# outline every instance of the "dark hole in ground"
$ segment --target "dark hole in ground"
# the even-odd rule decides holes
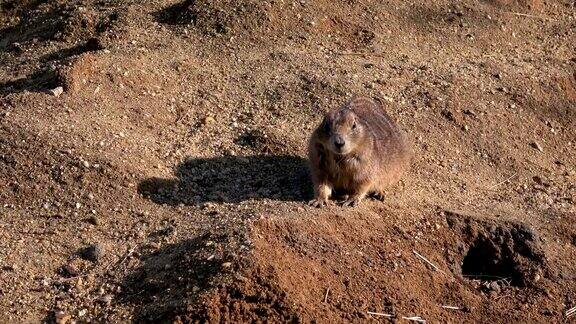
[[[251,33],[269,21],[266,12],[266,8],[261,1],[251,0],[221,1],[207,0],[186,0],[170,6],[157,12],[155,16],[158,22],[172,26],[192,26],[202,34],[209,36],[216,36],[231,33],[235,31],[239,31]]]
[[[519,287],[532,286],[538,282],[542,276],[546,276],[548,271],[545,255],[541,245],[542,241],[533,229],[523,223],[491,220],[489,219],[483,220],[457,212],[449,211],[444,211],[449,226],[463,235],[466,244],[459,249],[463,252],[460,270],[464,278],[480,282],[493,288],[503,283]]]
[[[504,245],[499,247],[494,242],[487,238],[482,237],[477,239],[469,249],[463,261],[462,268],[462,275],[469,279],[476,279],[486,281],[510,279],[513,284],[517,283],[519,275],[515,265],[512,253],[509,248]]]
[[[477,279],[485,282],[492,281],[502,281],[520,287],[531,285],[538,281],[544,262],[544,255],[536,235],[531,229],[521,224],[505,223],[499,226],[493,225],[479,227],[480,231],[472,241],[463,259],[461,270],[463,276],[469,279]]]

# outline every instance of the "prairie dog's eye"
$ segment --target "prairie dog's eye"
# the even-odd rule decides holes
[[[357,125],[356,122],[353,122],[352,127],[352,129],[356,129]]]

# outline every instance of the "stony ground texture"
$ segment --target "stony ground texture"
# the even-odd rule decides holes
[[[7,0],[0,2],[0,322],[258,322],[262,320],[330,323],[402,320],[415,315],[431,323],[564,322],[568,310],[576,305],[576,9],[573,0],[400,1],[354,0],[211,0],[68,0]],[[354,93],[375,97],[410,135],[417,155],[413,167],[401,183],[388,192],[385,202],[368,201],[356,208],[329,207],[321,210],[306,206],[312,192],[306,164],[306,141],[326,110],[343,102]],[[391,318],[367,312],[390,314]]]

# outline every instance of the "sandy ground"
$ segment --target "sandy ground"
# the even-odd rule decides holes
[[[576,305],[576,15],[573,0],[410,1],[343,0],[259,1],[6,0],[0,4],[0,322],[8,322],[305,322],[406,322],[402,317],[418,316],[430,323],[530,323],[569,322],[566,312]],[[344,103],[353,93],[375,97],[409,134],[417,156],[411,169],[398,186],[390,189],[384,202],[368,200],[356,208],[311,208],[306,205],[312,194],[306,159],[306,141],[326,110]]]

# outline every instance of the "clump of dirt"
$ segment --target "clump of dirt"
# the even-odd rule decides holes
[[[265,2],[253,0],[244,0],[238,1],[220,0],[216,1],[204,0],[185,0],[161,11],[157,15],[160,22],[173,25],[190,25],[195,27],[203,34],[212,36],[229,34],[236,35],[250,33],[255,33],[268,21]]]
[[[524,11],[534,11],[538,12],[543,10],[547,2],[540,0],[485,0],[489,3],[498,7],[503,8],[514,9]]]
[[[126,278],[124,284],[125,290],[120,296],[123,302],[136,304],[140,308],[138,321],[152,322],[160,320],[166,320],[175,310],[187,308],[198,303],[199,293],[209,288],[225,284],[228,279],[224,274],[230,274],[237,268],[242,261],[242,254],[246,252],[248,242],[238,232],[224,233],[217,233],[213,232],[204,234],[193,239],[166,246],[159,251],[149,252],[142,256],[143,265]],[[174,227],[167,227],[151,235],[153,242],[160,242],[168,236],[173,235]]]
[[[264,274],[253,269],[246,272],[241,272],[235,276],[235,280],[231,284],[217,289],[205,295],[203,302],[197,304],[186,309],[174,309],[170,317],[179,323],[186,323],[199,321],[212,322],[248,322],[262,320],[296,323],[301,321],[299,311],[290,304],[286,294],[275,283],[277,279],[268,277]],[[252,269],[246,263],[246,269]]]

